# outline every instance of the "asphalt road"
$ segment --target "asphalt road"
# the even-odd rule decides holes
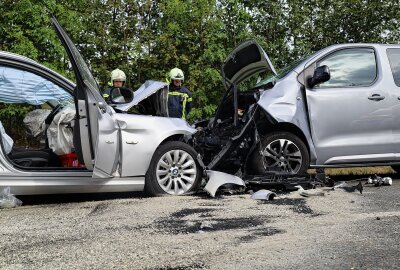
[[[366,185],[362,196],[358,193],[347,193],[340,190],[327,191],[325,196],[304,198],[295,192],[282,196],[271,202],[261,202],[250,199],[250,194],[223,196],[213,199],[204,194],[182,197],[146,198],[141,193],[129,194],[103,194],[21,197],[24,205],[15,209],[0,209],[0,269],[218,269],[400,269],[400,181],[396,180],[392,186],[375,187]]]

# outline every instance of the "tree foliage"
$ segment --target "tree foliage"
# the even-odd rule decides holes
[[[332,44],[340,43],[369,42],[398,43],[400,39],[399,26],[400,4],[399,0],[338,0],[334,1],[320,0],[241,0],[101,0],[40,0],[0,0],[0,50],[14,52],[31,58],[67,76],[72,77],[64,50],[50,26],[50,14],[54,15],[69,34],[89,63],[101,87],[105,88],[109,80],[110,71],[116,68],[124,70],[128,76],[127,85],[135,89],[147,79],[164,80],[168,71],[175,66],[184,70],[188,88],[194,92],[194,108],[189,116],[191,120],[209,116],[214,112],[224,91],[220,71],[221,66],[228,53],[241,42],[247,39],[255,39],[263,46],[277,69],[305,55]]]

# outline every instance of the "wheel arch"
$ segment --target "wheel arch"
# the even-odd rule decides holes
[[[315,163],[317,159],[317,154],[315,150],[314,143],[308,130],[304,131],[302,128],[297,125],[297,121],[293,120],[293,122],[285,121],[278,121],[268,112],[264,110],[261,110],[257,118],[256,124],[257,130],[260,134],[265,135],[272,132],[285,131],[293,134],[300,138],[306,146],[308,151],[311,165]]]
[[[304,173],[309,168],[311,159],[310,148],[305,136],[299,127],[293,124],[285,122],[275,123],[273,124],[269,122],[264,124],[269,126],[261,126],[260,138],[260,142],[265,148],[266,144],[265,140],[270,140],[272,137],[274,141],[278,138],[283,138],[284,134],[286,133],[285,137],[289,136],[290,140],[297,141],[297,145],[304,155],[303,156],[304,161],[300,162],[300,167],[296,173]],[[253,172],[250,174],[263,174],[267,172],[261,168],[259,155],[256,151],[257,147],[255,147],[249,154],[246,159],[245,172]],[[262,143],[264,141],[264,145]]]
[[[262,135],[266,135],[269,133],[275,132],[282,131],[288,132],[293,134],[300,138],[306,146],[308,150],[311,159],[311,154],[310,147],[309,143],[305,135],[301,129],[296,125],[292,123],[286,122],[278,122],[270,115],[267,112],[263,111],[263,112],[260,116],[259,121],[257,121],[257,128],[258,132]]]
[[[180,141],[184,142],[185,134],[172,134],[174,135],[170,135],[170,136],[165,138],[160,144],[161,145],[165,144],[166,142],[173,141]]]
[[[295,135],[300,138],[307,147],[310,156],[310,148],[307,140],[304,134],[300,128],[295,125],[291,123],[287,123],[283,122],[284,123],[278,123],[272,126],[272,132],[283,131],[291,133]]]

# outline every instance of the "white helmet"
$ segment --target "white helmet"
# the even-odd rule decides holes
[[[184,74],[182,70],[178,68],[174,68],[170,71],[169,76],[171,80],[179,80],[183,81],[184,79]]]
[[[120,81],[124,81],[125,82],[126,80],[126,76],[124,72],[123,71],[119,69],[116,69],[111,72],[111,82],[112,82],[116,80]]]

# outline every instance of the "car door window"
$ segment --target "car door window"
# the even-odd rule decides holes
[[[400,87],[400,49],[387,49],[387,54],[389,61],[391,69],[395,84]]]
[[[0,98],[0,102],[9,103],[25,103],[33,105],[40,105],[52,100],[54,100],[65,105],[73,103],[73,98],[71,94],[59,86],[45,78],[29,71],[7,66],[0,66],[0,89],[1,93]]]
[[[321,66],[325,65],[329,67],[331,78],[326,82],[319,84],[318,88],[343,87],[357,87],[368,86],[374,83],[377,77],[377,68],[375,54],[374,50],[370,48],[353,48],[351,49],[345,49],[332,53],[317,63],[317,66]]]

